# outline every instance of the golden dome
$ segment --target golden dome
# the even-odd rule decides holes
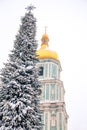
[[[49,50],[48,46],[50,45],[48,45],[49,39],[49,38],[47,34],[46,33],[44,34],[43,35],[41,39],[42,43],[41,44],[41,48],[36,52],[37,56],[37,58],[41,59],[46,58],[50,58],[58,60],[58,56],[56,52]]]
[[[42,43],[45,39],[48,43],[49,39],[49,38],[47,34],[46,33],[44,34],[43,35],[41,39]]]

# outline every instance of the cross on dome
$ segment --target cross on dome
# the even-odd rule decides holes
[[[47,26],[45,26],[45,33],[46,35]]]

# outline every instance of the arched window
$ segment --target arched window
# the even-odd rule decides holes
[[[39,76],[43,76],[43,72],[44,68],[42,67],[43,66],[39,67]]]
[[[57,78],[57,66],[54,64],[52,64],[52,78]]]

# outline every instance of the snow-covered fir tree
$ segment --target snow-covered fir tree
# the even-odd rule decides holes
[[[38,80],[38,69],[36,66],[36,65],[38,61],[36,57],[37,43],[35,39],[36,31],[36,20],[32,12],[33,6],[29,6],[27,9],[27,12],[26,12],[24,17],[22,17],[21,22],[20,28],[17,35],[16,34],[16,38],[14,42],[14,46],[12,51],[10,55],[9,56],[8,62],[6,63],[4,67],[1,71],[1,79],[2,83],[0,89],[0,130],[40,130],[41,128],[40,114],[39,103],[39,96],[41,93],[40,86],[41,88],[41,86]]]

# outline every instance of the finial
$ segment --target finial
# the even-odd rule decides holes
[[[28,6],[24,9],[26,9],[30,12],[32,12],[30,11],[34,9],[37,8],[32,5]]]
[[[45,26],[45,33],[46,35],[47,26]]]

